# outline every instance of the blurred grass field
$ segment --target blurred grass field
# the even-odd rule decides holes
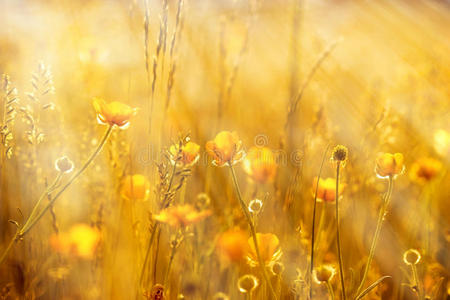
[[[450,7],[448,1],[413,1],[201,0],[84,1],[0,0],[0,74],[4,74],[1,81],[0,106],[0,299],[343,299],[336,236],[335,193],[336,161],[330,161],[335,145],[343,145],[349,150],[340,170],[339,228],[346,299],[357,299],[361,280],[366,288],[383,276],[388,276],[362,299],[449,299],[450,251],[449,183],[450,143]],[[403,171],[380,178],[380,153],[401,153]],[[363,279],[380,211],[386,198],[390,199],[366,279]],[[310,271],[313,213],[316,217],[313,275]],[[80,175],[76,175],[99,144],[104,146]],[[403,256],[411,248],[421,254],[416,265]],[[237,192],[239,187],[245,205],[250,205],[250,226]],[[317,188],[315,177],[330,178],[329,184]],[[253,241],[252,224],[258,233],[259,257]],[[38,221],[32,210],[39,201],[37,212],[49,205]],[[227,146],[233,153],[220,168],[221,155],[228,155]],[[215,136],[224,131],[236,132],[223,139]],[[327,274],[322,266],[332,266],[334,274]],[[113,101],[120,102],[115,109],[107,104]],[[389,181],[393,187],[389,198]]]

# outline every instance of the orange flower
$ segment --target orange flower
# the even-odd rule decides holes
[[[261,183],[265,183],[273,181],[277,171],[277,166],[274,155],[272,150],[266,147],[252,147],[248,152],[246,157],[244,161],[244,169],[247,174],[255,181]]]
[[[376,167],[375,171],[379,178],[383,178],[394,177],[400,174],[404,171],[404,159],[401,153],[390,154],[392,153],[380,153],[376,160]]]
[[[317,191],[317,200],[320,201],[328,202],[332,202],[336,200],[336,179],[334,178],[328,178],[324,179],[320,178],[319,183]],[[315,177],[313,181],[312,191],[313,195],[314,196],[317,184],[317,177]],[[339,185],[339,196],[341,196],[344,190],[346,185],[341,183]]]
[[[100,233],[95,229],[85,224],[77,224],[72,227],[68,232],[52,235],[50,239],[50,244],[55,251],[66,254],[70,254],[79,257],[87,259],[92,259],[100,240]]]
[[[417,183],[423,184],[433,179],[440,171],[442,167],[442,163],[438,160],[433,158],[427,157],[420,159],[412,165],[410,171],[409,175],[411,180]]]
[[[217,134],[213,141],[206,142],[206,150],[210,156],[214,159],[213,164],[217,166],[222,166],[227,163],[229,164],[233,164],[241,160],[244,156],[244,152],[242,149],[242,141],[240,141],[238,136],[236,132],[222,131]]]
[[[179,146],[178,144],[172,145],[169,150],[169,151],[172,157],[172,161],[176,161],[178,159],[182,164],[187,165],[191,165],[195,164],[198,160],[200,156],[199,154],[200,146],[194,142],[188,141],[188,142],[184,144],[181,148],[181,157],[179,158],[176,157],[179,152]]]
[[[274,261],[279,260],[282,254],[281,250],[279,247],[279,240],[277,236],[271,233],[265,233],[267,234],[260,233],[256,233],[256,237],[260,253],[261,258],[264,264],[267,265]],[[250,265],[253,266],[258,266],[258,258],[256,254],[254,242],[252,237],[248,239],[248,243],[249,249],[247,258]]]
[[[234,228],[236,229],[231,229],[222,233],[219,238],[217,242],[217,249],[223,259],[228,260],[228,261],[237,262],[241,261],[244,257],[248,250],[247,245],[247,241],[248,237],[246,233],[238,228]]]
[[[122,182],[121,190],[121,194],[125,199],[132,200],[148,200],[150,192],[150,184],[146,177],[146,176],[139,174],[135,174],[131,176],[126,176]]]
[[[102,124],[116,125],[120,128],[124,129],[128,127],[130,118],[136,114],[137,109],[131,107],[123,103],[115,101],[107,103],[102,99],[98,98],[94,98],[93,103],[94,108],[97,114],[98,121]]]
[[[177,227],[184,227],[196,223],[210,215],[212,211],[206,210],[200,212],[196,210],[190,205],[181,205],[177,206],[173,206],[163,210],[159,215],[155,215],[154,219],[160,222],[169,224],[170,226]]]

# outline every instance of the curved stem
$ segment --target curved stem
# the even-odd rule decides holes
[[[330,282],[328,280],[326,283],[328,291],[330,295],[332,300],[336,299],[335,298],[334,294],[333,289]]]
[[[21,231],[26,230],[26,229],[35,216],[41,203],[43,199],[51,193],[57,185],[61,178],[63,174],[64,173],[59,172],[53,183],[43,192],[38,200],[34,206],[31,213],[30,214],[25,223],[22,227]]]
[[[51,200],[47,204],[37,216],[34,220],[30,222],[27,228],[23,228],[20,232],[21,237],[25,235],[42,217],[46,212],[54,203],[69,186],[81,175],[97,156],[99,154],[110,135],[114,126],[110,125],[106,131],[102,139],[95,150],[84,164],[69,180]]]
[[[364,272],[361,282],[357,290],[356,295],[357,297],[361,291],[364,286],[370,267],[372,261],[374,256],[377,244],[381,230],[384,218],[387,212],[387,210],[391,196],[393,188],[393,178],[391,175],[389,178],[388,190],[381,208],[379,214],[376,228],[373,240],[372,241],[367,263]]]
[[[2,255],[0,259],[0,264],[2,263],[11,249],[13,244],[25,236],[43,216],[46,212],[55,202],[68,187],[79,177],[95,158],[99,153],[103,147],[110,135],[113,128],[113,126],[109,126],[104,135],[101,141],[94,152],[91,155],[79,171],[76,172],[69,180],[43,209],[37,214],[37,207],[44,197],[53,189],[52,187],[47,189],[46,190],[38,201],[29,217],[22,228],[18,230],[12,239]],[[55,179],[55,184],[59,181],[58,176],[56,181]],[[32,218],[35,214],[37,216]]]
[[[309,286],[309,299],[312,299],[312,276],[314,264],[314,260],[315,238],[315,227],[316,217],[317,199],[317,195],[319,184],[320,179],[324,163],[327,151],[328,151],[329,145],[328,145],[324,153],[319,171],[319,172],[315,189],[314,200],[313,212],[312,227],[311,253],[310,263]],[[324,206],[321,211],[324,212]],[[320,224],[319,226],[319,231],[320,229]],[[322,222],[322,218],[321,216],[321,220]]]
[[[19,238],[18,231],[16,233],[10,241],[7,247],[0,258],[0,266],[6,258],[8,254],[12,247]]]
[[[231,163],[228,163],[232,177],[235,188],[238,198],[240,204],[243,212],[249,225],[253,241],[255,247],[255,251],[258,259],[258,264],[260,267],[263,276],[269,288],[274,299],[278,299],[266,271],[264,263],[262,260],[257,240],[256,231],[250,215],[244,202],[242,197],[235,172],[233,167]]]
[[[340,231],[339,226],[340,228],[339,213],[339,180],[340,162],[337,162],[336,175],[336,186],[335,197],[336,219],[336,231],[337,243],[337,247],[339,266],[342,297],[345,300],[346,298],[345,286],[343,268],[340,239]]]

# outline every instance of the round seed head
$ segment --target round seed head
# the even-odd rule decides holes
[[[414,249],[410,249],[404,252],[403,259],[406,265],[415,265],[419,263],[421,259],[421,255],[420,255],[419,251],[418,251]]]

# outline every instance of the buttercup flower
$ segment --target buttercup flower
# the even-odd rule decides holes
[[[227,163],[232,165],[240,161],[244,156],[244,152],[242,149],[242,141],[240,141],[238,136],[236,132],[222,131],[217,134],[213,141],[208,141],[206,144],[206,150],[213,159],[213,164],[217,166],[222,166]]]
[[[404,156],[400,153],[390,154],[392,153],[380,153],[376,160],[376,166],[375,171],[378,177],[382,178],[395,177],[400,174],[404,172]]]
[[[433,179],[440,171],[442,167],[442,163],[438,160],[433,158],[427,157],[426,158],[422,158],[417,161],[411,166],[409,174],[412,181],[422,184],[427,182]]]
[[[322,179],[322,177],[319,181],[317,192],[317,200],[320,201],[328,202],[332,202],[336,200],[336,179],[334,178],[330,178]],[[313,181],[312,189],[312,193],[314,197],[314,195],[316,190],[317,182],[317,177],[315,177]],[[341,183],[339,185],[339,196],[341,196],[345,188],[345,184]]]
[[[191,165],[195,164],[198,160],[200,156],[199,154],[200,146],[194,142],[188,141],[188,142],[181,146],[181,154],[180,152],[181,157],[179,158],[176,157],[180,151],[179,146],[178,144],[172,145],[169,150],[170,153],[172,157],[172,161],[175,162],[178,158],[178,161],[185,165]]]
[[[264,264],[267,265],[275,261],[279,260],[282,254],[281,250],[279,247],[279,241],[278,237],[274,234],[270,233],[262,234],[264,233],[256,233],[256,237],[258,244],[261,258]],[[250,265],[253,266],[258,266],[258,258],[256,254],[255,247],[253,241],[253,237],[248,239],[249,250],[247,258]]]
[[[94,98],[93,103],[94,108],[97,114],[98,121],[102,124],[108,124],[112,126],[115,125],[122,129],[128,128],[130,118],[136,115],[137,109],[131,107],[123,103],[115,101],[107,103],[102,99],[98,98]]]
[[[414,249],[410,249],[406,251],[405,250],[403,257],[405,264],[410,265],[414,265],[418,264],[421,259],[421,255],[420,255],[419,251],[418,251]]]
[[[253,275],[250,274],[244,275],[238,279],[238,288],[240,292],[245,293],[250,293],[255,289],[258,287],[259,283],[258,279]]]
[[[63,156],[55,161],[55,169],[62,173],[69,173],[73,170],[74,166],[73,162],[65,156]]]
[[[146,176],[139,174],[135,174],[131,176],[126,176],[122,182],[121,190],[121,194],[125,199],[132,200],[148,200],[150,192],[150,184]]]
[[[336,273],[336,269],[331,265],[326,265],[326,264],[318,267],[314,269],[313,274],[313,278],[316,283],[320,284],[328,282],[332,280]]]
[[[173,206],[163,210],[159,215],[154,215],[154,219],[160,222],[168,224],[174,227],[185,227],[198,222],[211,214],[211,211],[207,210],[203,211],[197,211],[193,206],[189,205],[181,205],[177,206]]]
[[[226,260],[233,262],[238,262],[244,259],[245,255],[248,251],[248,247],[247,243],[248,235],[243,231],[237,228],[231,229],[222,233],[219,238],[217,242],[217,249],[221,257]]]
[[[76,224],[67,232],[56,235],[51,236],[50,240],[50,244],[55,251],[66,254],[70,254],[76,256],[87,259],[92,259],[100,240],[100,233],[95,229],[85,224]]]
[[[247,174],[255,181],[261,183],[265,183],[273,181],[277,170],[277,166],[274,155],[272,150],[266,147],[252,147],[248,152],[244,161],[244,169]]]

